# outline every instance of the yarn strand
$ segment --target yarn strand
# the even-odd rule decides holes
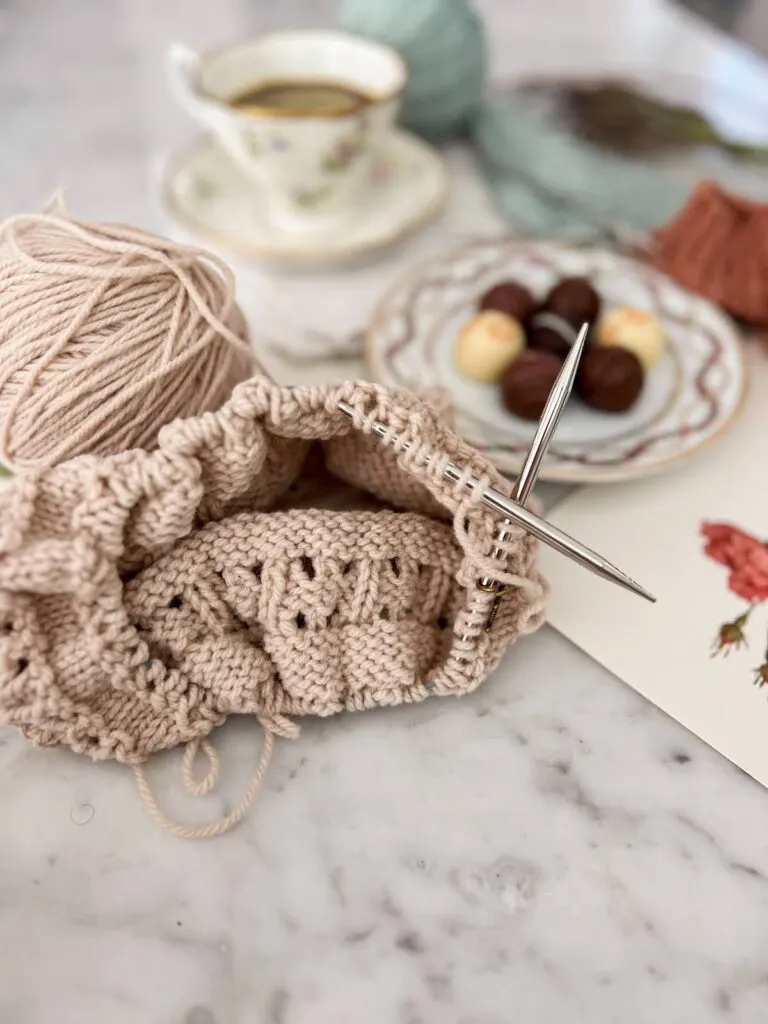
[[[176,837],[190,839],[214,838],[228,832],[240,822],[247,813],[260,787],[269,765],[273,751],[274,739],[272,732],[264,727],[265,740],[262,753],[242,800],[232,812],[207,825],[196,827],[183,825],[170,819],[160,808],[149,784],[143,766],[139,765],[132,766],[140,794],[153,818],[158,824]],[[187,744],[182,763],[182,775],[186,790],[195,796],[205,796],[215,787],[220,771],[219,758],[209,741],[192,740]],[[193,763],[200,746],[208,758],[210,766],[208,774],[199,783],[192,774]]]

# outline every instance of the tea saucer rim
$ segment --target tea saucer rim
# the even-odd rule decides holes
[[[420,231],[444,210],[449,196],[449,176],[444,158],[436,148],[407,129],[397,127],[386,145],[405,144],[424,161],[430,163],[435,173],[434,195],[417,209],[400,218],[394,229],[358,243],[345,243],[343,227],[332,234],[318,236],[317,246],[299,251],[291,246],[289,236],[283,236],[280,242],[271,244],[246,241],[216,229],[196,216],[178,196],[177,184],[180,175],[189,167],[196,155],[218,143],[211,133],[200,135],[191,143],[167,157],[161,175],[160,198],[166,213],[183,228],[211,245],[253,261],[297,266],[328,265],[342,263],[359,256],[379,252],[393,246]]]

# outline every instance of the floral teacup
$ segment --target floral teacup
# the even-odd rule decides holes
[[[340,32],[303,30],[269,34],[202,57],[180,44],[173,44],[168,53],[169,71],[176,93],[193,117],[212,131],[239,166],[260,188],[260,196],[271,218],[283,228],[305,231],[324,227],[352,209],[354,202],[369,181],[372,163],[393,126],[408,71],[394,49]],[[259,105],[240,106],[232,101],[245,92],[255,93],[281,82],[321,84],[348,89],[364,98],[358,106],[311,110]]]

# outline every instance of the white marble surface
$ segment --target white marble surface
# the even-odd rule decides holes
[[[607,1024],[758,1022],[768,1019],[768,797],[763,790],[547,628],[512,649],[493,678],[473,697],[308,724],[297,741],[280,743],[263,791],[246,822],[221,840],[192,843],[170,838],[149,821],[127,769],[26,746],[13,732],[0,731],[0,1023],[5,1024]],[[55,186],[66,183],[74,212],[164,227],[151,190],[161,151],[189,131],[166,97],[159,64],[165,43],[176,36],[200,45],[301,16],[302,3],[235,0],[87,0],[12,0],[0,5],[0,213],[36,208]],[[651,1],[487,0],[497,74],[571,64],[713,66],[731,59],[708,32],[694,33],[682,16],[667,16]],[[501,230],[464,151],[451,154],[456,193],[444,220],[405,249],[349,276],[274,280],[240,267],[241,295],[257,340],[300,340],[295,310],[310,306],[314,328],[336,335],[359,328],[381,288],[401,268],[462,237]],[[178,754],[160,758],[148,770],[166,808],[188,821],[214,816],[238,800],[261,745],[254,723],[238,720],[216,737],[225,768],[221,794],[199,805],[179,795]],[[266,355],[276,373],[290,379],[360,369],[354,365],[299,367]],[[320,4],[315,21],[328,16],[330,4]]]

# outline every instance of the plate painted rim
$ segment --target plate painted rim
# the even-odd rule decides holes
[[[365,335],[365,358],[375,380],[394,386],[408,386],[394,383],[375,346],[374,337],[390,316],[389,308],[395,297],[403,290],[413,291],[421,280],[438,265],[445,266],[477,249],[514,244],[522,246],[547,246],[566,252],[597,252],[615,258],[618,262],[632,264],[658,274],[682,293],[691,295],[696,301],[710,305],[725,329],[721,336],[735,356],[739,367],[741,388],[730,411],[715,430],[703,436],[698,443],[678,453],[651,462],[599,468],[588,466],[559,466],[545,460],[538,478],[543,481],[575,483],[610,483],[646,477],[662,472],[695,456],[722,437],[734,423],[743,409],[749,393],[749,387],[743,339],[722,310],[703,297],[691,292],[659,270],[632,257],[597,246],[583,246],[569,245],[558,240],[506,235],[481,241],[475,240],[456,249],[439,260],[431,259],[424,261],[394,282],[387,290],[375,308]],[[522,457],[498,455],[490,444],[484,453],[503,473],[516,474],[522,466]]]
[[[161,174],[160,197],[165,210],[178,224],[206,241],[210,245],[224,249],[251,260],[297,266],[328,265],[351,260],[361,255],[382,251],[415,234],[437,217],[445,208],[449,194],[449,179],[444,159],[436,149],[410,132],[398,128],[392,134],[398,138],[404,138],[439,170],[440,183],[434,197],[397,229],[365,244],[338,245],[333,238],[319,243],[317,249],[300,253],[247,242],[214,229],[207,223],[193,216],[178,199],[173,184],[197,153],[205,148],[219,145],[212,134],[205,134],[167,159]]]

